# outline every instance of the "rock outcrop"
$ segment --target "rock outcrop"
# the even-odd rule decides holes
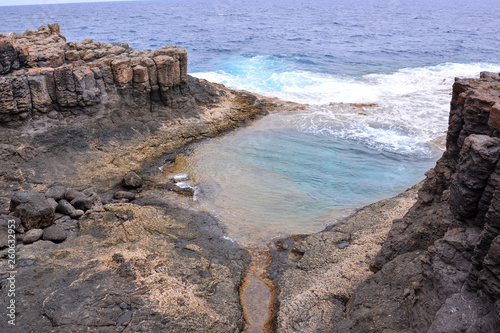
[[[358,229],[361,234],[354,242],[349,239],[358,249],[362,249],[360,241],[371,233],[366,230],[374,221],[373,216],[358,213],[321,233],[304,237],[295,236],[286,240],[288,250],[279,247],[268,270],[278,288],[277,307],[274,322],[278,332],[409,332],[486,333],[497,332],[500,322],[500,73],[481,73],[481,79],[455,79],[447,137],[446,151],[433,169],[427,172],[427,177],[418,193],[418,199],[403,218],[395,219],[381,248],[373,241],[365,257],[353,257],[346,266],[337,243],[345,238],[345,230],[360,222],[356,219],[363,219]],[[377,223],[379,233],[387,233],[383,223]],[[320,265],[309,265],[312,257]],[[372,256],[374,248],[381,249],[376,256]],[[353,250],[343,253],[350,259]],[[375,273],[370,276],[368,267]],[[388,212],[381,211],[381,217]]]
[[[357,288],[351,301],[352,309],[346,319],[337,325],[337,331],[370,332],[496,332],[500,323],[500,165],[500,127],[498,121],[500,114],[500,76],[496,73],[482,73],[480,79],[457,79],[453,87],[446,152],[433,169],[427,173],[427,178],[419,194],[419,200],[403,219],[395,221],[381,251],[377,255],[372,269],[378,272],[370,277]]]
[[[46,117],[61,119],[70,114],[84,114],[92,116],[99,112],[108,112],[113,108],[135,108],[134,116],[140,115],[140,109],[161,111],[170,108],[177,108],[194,105],[194,101],[187,91],[187,54],[184,49],[170,46],[151,51],[139,51],[131,49],[126,43],[117,44],[101,43],[88,39],[78,42],[66,42],[65,36],[61,35],[57,23],[39,27],[37,31],[28,30],[20,34],[0,34],[0,124],[18,126],[30,119],[38,119]]]

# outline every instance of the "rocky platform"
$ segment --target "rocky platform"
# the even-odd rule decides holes
[[[279,242],[288,245],[279,247],[268,270],[278,288],[277,307],[274,319],[276,330],[280,332],[450,332],[488,333],[497,332],[500,325],[500,76],[496,73],[481,73],[481,79],[456,79],[453,90],[445,154],[430,171],[418,193],[418,200],[402,218],[393,220],[387,239],[371,242],[371,246],[363,248],[362,238],[369,234],[361,230],[371,227],[374,213],[383,216],[396,208],[391,206],[364,216],[357,214],[353,218],[363,220],[340,225],[321,233],[304,237],[292,237]],[[358,236],[345,230],[358,222]],[[354,256],[352,260],[345,260],[361,249],[366,256]],[[346,245],[348,240],[352,244],[341,250],[339,244]],[[382,231],[385,225],[379,223],[375,226]],[[361,269],[349,267],[359,265]],[[368,272],[369,266],[375,274]]]

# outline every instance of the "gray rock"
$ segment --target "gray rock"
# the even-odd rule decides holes
[[[25,233],[23,240],[23,243],[27,244],[32,243],[40,239],[44,233],[44,230],[40,229],[32,229]]]
[[[50,226],[54,223],[55,208],[46,200],[45,196],[37,192],[17,192],[11,197],[10,209],[13,213],[13,215],[20,218],[24,226],[28,229],[38,229]]]
[[[43,233],[43,240],[47,240],[52,241],[56,243],[64,241],[67,237],[67,232],[61,227],[57,225],[55,225],[45,229]]]
[[[71,201],[78,197],[82,197],[85,196],[82,192],[72,189],[68,190],[67,190],[65,194],[65,198],[67,201]]]
[[[55,209],[57,208],[58,204],[58,203],[55,199],[51,198],[47,198],[47,202]]]
[[[92,207],[99,199],[99,197],[94,193],[93,193],[89,195],[84,195],[76,198],[71,201],[71,205],[76,208],[74,209],[79,209],[85,211],[86,211],[92,208]]]
[[[67,200],[63,199],[61,200],[60,200],[56,209],[56,211],[66,215],[70,215],[75,211],[75,207],[72,206]]]
[[[77,209],[73,211],[70,215],[71,218],[76,219],[77,219],[84,215],[84,211],[79,209]]]
[[[53,186],[55,187],[51,187],[45,194],[47,198],[52,198],[58,201],[64,198],[67,190],[65,187],[61,186]]]
[[[132,189],[138,188],[142,186],[143,183],[141,177],[136,174],[135,172],[131,171],[123,178],[122,184],[125,188]]]
[[[125,191],[119,191],[114,194],[113,198],[117,199],[121,199],[134,200],[135,198],[135,194],[131,192]]]

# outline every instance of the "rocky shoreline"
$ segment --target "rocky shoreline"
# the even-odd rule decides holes
[[[186,75],[186,51],[175,47],[139,52],[122,45],[108,45],[88,40],[75,43],[66,43],[56,24],[19,34],[3,34],[0,46],[2,73],[0,80],[1,131],[0,136],[0,211],[2,218],[2,241],[7,240],[8,220],[16,220],[16,327],[8,326],[7,321],[0,320],[0,328],[22,332],[137,331],[242,331],[246,325],[240,302],[240,288],[249,259],[247,252],[225,237],[214,218],[206,214],[185,209],[169,201],[170,189],[152,180],[148,173],[153,166],[168,163],[189,143],[222,134],[266,114],[273,104],[248,93],[234,91]],[[2,280],[1,298],[2,316],[8,304],[8,248],[2,242],[0,271]],[[45,96],[43,107],[37,101],[38,96]],[[141,60],[152,66],[141,66]]]
[[[179,47],[164,47],[157,50],[136,51],[123,44],[108,44],[87,40],[67,43],[56,23],[19,34],[0,34],[0,274],[1,278],[0,303],[2,317],[10,299],[8,230],[14,228],[16,241],[16,327],[0,319],[0,330],[27,332],[157,332],[243,332],[248,325],[241,297],[252,270],[270,287],[273,297],[265,330],[280,332],[492,332],[500,322],[500,225],[500,156],[500,75],[484,72],[481,79],[457,80],[454,86],[446,151],[425,181],[397,196],[369,205],[317,234],[292,236],[272,242],[264,253],[259,248],[260,268],[251,261],[257,256],[225,237],[215,218],[186,204],[174,182],[161,182],[155,172],[192,143],[227,132],[281,107],[279,103],[245,92],[234,91],[187,75],[187,53]]]

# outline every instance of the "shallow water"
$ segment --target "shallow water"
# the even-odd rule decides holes
[[[319,231],[353,209],[399,193],[423,178],[424,172],[432,166],[439,153],[424,144],[415,145],[414,149],[400,152],[371,147],[363,141],[345,138],[332,132],[310,132],[297,127],[296,119],[309,111],[307,108],[301,111],[271,114],[249,126],[224,136],[197,145],[190,155],[177,158],[175,172],[188,172],[200,189],[197,199],[202,207],[218,217],[228,236],[245,245],[254,245],[278,236]],[[377,131],[387,131],[389,136],[401,137],[409,135],[389,129],[378,128]]]

